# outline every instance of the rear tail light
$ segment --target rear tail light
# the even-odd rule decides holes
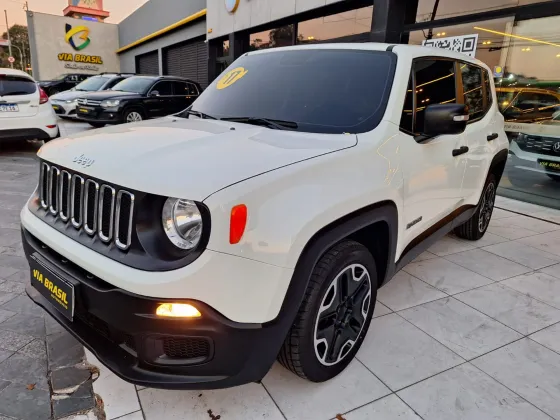
[[[49,98],[45,91],[40,87],[39,86],[40,98],[40,104],[44,104],[48,102]]]

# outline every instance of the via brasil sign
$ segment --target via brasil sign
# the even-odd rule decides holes
[[[91,43],[91,39],[89,37],[90,31],[88,27],[82,25],[73,27],[69,24],[65,24],[65,41],[76,51],[82,51]],[[89,64],[98,65],[102,65],[103,63],[102,57],[82,54],[60,53],[58,55],[58,60],[68,62]],[[81,66],[67,64],[66,68],[80,69],[85,70],[97,70],[97,68],[90,66]]]

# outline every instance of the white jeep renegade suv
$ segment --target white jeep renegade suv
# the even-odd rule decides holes
[[[488,67],[462,54],[405,45],[365,44],[323,44],[251,52],[236,60],[187,110],[176,116],[84,133],[46,145],[40,151],[40,184],[21,213],[24,247],[32,270],[28,294],[120,377],[139,385],[178,389],[219,388],[262,380],[276,358],[295,374],[316,382],[332,379],[351,362],[366,335],[375,306],[377,289],[420,253],[452,229],[462,238],[473,240],[483,237],[491,217],[497,186],[506,163],[508,143]]]

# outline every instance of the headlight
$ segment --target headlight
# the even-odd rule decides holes
[[[100,105],[105,108],[115,107],[119,105],[120,104],[120,100],[104,100],[106,101],[102,101]]]
[[[77,102],[77,97],[76,99],[68,100],[64,101],[69,104]]]
[[[199,244],[202,234],[202,216],[196,204],[192,201],[183,199],[170,198],[165,201],[162,213],[162,222],[164,231],[171,242],[177,247],[184,250],[190,250],[194,248]]]

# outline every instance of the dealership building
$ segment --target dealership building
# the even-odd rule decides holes
[[[547,153],[553,130],[557,130],[560,138],[560,1],[555,0],[240,0],[150,0],[117,25],[87,22],[91,27],[91,49],[95,42],[101,50],[89,55],[103,57],[104,62],[111,63],[102,70],[181,76],[196,80],[205,88],[237,58],[247,52],[284,46],[331,42],[382,42],[427,45],[459,51],[482,60],[493,70],[501,105],[527,97],[522,106],[534,108],[533,124],[524,123],[523,130],[532,140],[523,146]],[[513,165],[501,185],[502,194],[560,208],[560,177],[546,177],[540,170],[516,172]],[[534,89],[530,94],[519,95],[520,88]],[[93,25],[107,25],[101,34]],[[119,38],[113,38],[113,25]],[[60,40],[56,47],[61,49],[64,43]],[[521,132],[518,126],[508,131]],[[40,62],[45,52],[38,53]]]

